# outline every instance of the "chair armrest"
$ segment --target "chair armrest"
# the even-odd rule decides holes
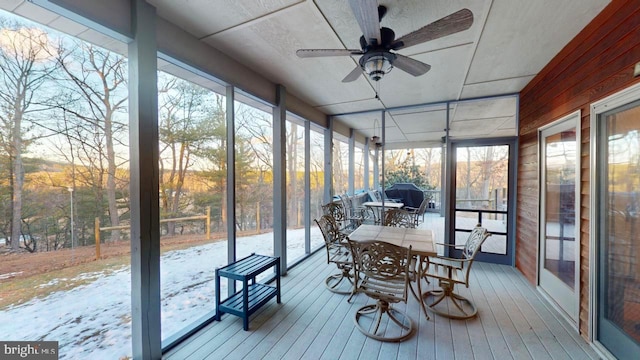
[[[445,246],[456,248],[463,248],[464,246],[464,244],[457,245],[455,244],[438,243],[437,243],[436,244],[436,245],[440,245]]]
[[[468,261],[467,259],[462,259],[452,258],[439,256],[431,258],[431,257],[427,258],[427,263],[433,264],[435,265],[453,268],[460,270],[464,268],[464,263]]]

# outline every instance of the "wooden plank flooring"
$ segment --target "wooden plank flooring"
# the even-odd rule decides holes
[[[517,270],[503,265],[476,263],[472,271],[472,281],[469,290],[461,286],[457,291],[473,300],[479,309],[479,317],[466,321],[456,321],[433,315],[428,321],[421,312],[418,302],[411,296],[409,303],[397,305],[409,313],[416,323],[417,334],[403,343],[384,343],[365,337],[354,327],[353,316],[356,309],[372,301],[361,293],[349,304],[345,295],[334,294],[325,289],[323,281],[329,274],[337,272],[335,266],[326,264],[326,255],[322,250],[292,269],[282,280],[282,303],[271,302],[251,317],[250,331],[243,331],[241,318],[230,315],[223,315],[222,321],[212,323],[164,356],[166,360],[202,359],[402,359],[598,359],[597,355],[572,327],[555,312]],[[427,289],[434,287],[433,283],[422,288]]]

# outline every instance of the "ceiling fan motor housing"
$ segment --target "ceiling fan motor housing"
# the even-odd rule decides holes
[[[386,49],[391,49],[391,46],[395,39],[395,32],[391,29],[383,26],[380,30],[381,44],[377,44],[377,40],[371,38],[371,43],[366,40],[364,36],[360,36],[360,46],[364,52],[380,47]]]

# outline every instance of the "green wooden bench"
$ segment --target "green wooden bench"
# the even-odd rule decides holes
[[[220,321],[221,315],[225,313],[233,314],[242,318],[244,331],[248,330],[249,316],[274,297],[277,297],[277,303],[281,303],[280,280],[280,262],[279,257],[266,256],[253,253],[246,257],[223,267],[215,270],[215,283],[216,311],[215,320]],[[242,282],[242,289],[221,302],[220,285],[220,278],[223,277]],[[256,282],[256,277],[260,274],[275,266],[276,285],[274,286]]]

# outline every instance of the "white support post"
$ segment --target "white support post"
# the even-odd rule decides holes
[[[226,161],[227,169],[226,180],[227,178],[226,190],[227,234],[228,244],[227,248],[228,264],[235,262],[237,257],[236,250],[236,219],[235,174],[235,92],[233,86],[226,86],[226,124],[227,146],[226,152],[227,156]],[[228,284],[227,288],[228,292],[228,296],[232,296],[236,291],[236,281],[227,278]]]
[[[286,275],[287,270],[286,247],[286,230],[287,220],[286,197],[286,88],[282,85],[277,85],[276,90],[276,104],[273,110],[273,189],[274,233],[274,256],[280,256],[281,270],[281,275]]]
[[[131,0],[131,16],[133,39],[128,46],[129,82],[130,165],[131,261],[132,340],[133,359],[160,359],[162,355],[161,342],[160,265],[159,179],[158,148],[157,48],[156,41],[156,9],[144,0]]]

